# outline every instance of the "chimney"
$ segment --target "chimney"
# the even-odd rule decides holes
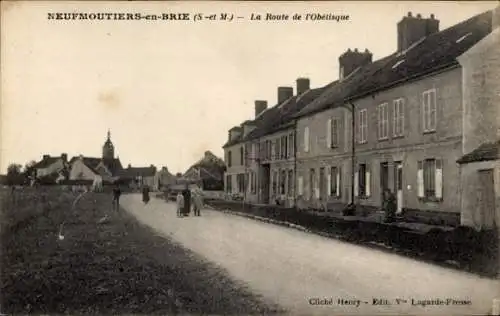
[[[243,131],[241,127],[237,126],[235,126],[229,130],[229,141],[231,141],[235,139],[241,135]]]
[[[310,80],[307,78],[298,78],[296,81],[296,92],[297,96],[301,95],[310,89]]]
[[[361,52],[356,49],[353,52],[350,48],[346,52],[339,57],[339,79],[341,80],[349,75],[358,68],[368,64],[372,62],[372,53],[367,49],[363,52]]]
[[[256,100],[255,103],[255,117],[256,117],[260,114],[267,109],[268,103],[267,105],[267,101],[261,100]]]
[[[282,103],[288,99],[293,96],[293,87],[278,87],[277,91],[278,97],[278,104],[280,104]]]
[[[417,14],[417,16],[413,17],[410,11],[407,16],[403,17],[401,21],[397,24],[398,42],[398,50],[399,52],[403,51],[407,49],[413,44],[422,38],[430,35],[434,33],[439,32],[439,20],[435,19],[434,14],[431,14],[429,18],[422,18],[422,14]]]
[[[131,164],[128,164],[127,168],[130,169],[132,167]]]
[[[67,162],[67,154],[66,153],[62,153],[61,155],[61,159],[65,162]]]
[[[49,159],[50,157],[50,155],[46,155],[48,154],[44,155],[43,156],[43,160]]]

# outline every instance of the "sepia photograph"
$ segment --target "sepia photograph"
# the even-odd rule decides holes
[[[18,1],[0,0],[0,315],[492,315],[500,316],[500,1]]]

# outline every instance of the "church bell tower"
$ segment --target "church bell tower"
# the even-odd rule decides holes
[[[107,139],[104,144],[103,147],[102,154],[102,158],[105,160],[113,160],[114,158],[114,146],[112,142],[111,141],[110,131],[108,129],[107,135]]]

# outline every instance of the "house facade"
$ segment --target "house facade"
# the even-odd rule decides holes
[[[98,177],[100,179],[105,183],[110,183],[120,178],[123,172],[123,168],[119,158],[114,156],[114,146],[111,140],[110,132],[108,131],[107,138],[102,148],[102,157],[89,157],[81,155],[72,158],[69,163],[71,167],[69,178],[71,180],[85,180],[91,183]]]
[[[295,107],[296,113],[288,117],[276,107],[267,110],[268,115],[282,118],[278,125],[284,127],[271,132],[258,123],[253,133],[259,136],[237,139],[231,146],[245,144],[246,149],[258,144],[258,160],[249,169],[257,172],[258,184],[249,201],[270,204],[284,196],[285,205],[307,208],[339,209],[352,202],[364,209],[375,211],[381,209],[383,192],[388,189],[396,196],[397,210],[409,217],[447,225],[471,224],[471,215],[464,215],[464,208],[471,209],[476,201],[468,202],[464,195],[464,167],[457,163],[462,156],[476,149],[486,141],[491,145],[499,139],[498,88],[498,55],[493,37],[498,40],[494,19],[499,14],[487,11],[444,30],[439,30],[439,21],[432,15],[425,17],[409,13],[397,24],[398,48],[393,54],[372,62],[370,51],[348,50],[339,57],[339,79],[324,87],[317,97],[311,99],[302,107]],[[287,150],[291,135],[295,135],[293,153]],[[482,45],[482,41],[489,41],[488,48],[473,50]],[[491,179],[498,179],[498,175],[493,171]],[[478,118],[487,119],[482,124]],[[475,185],[470,183],[469,190]],[[474,196],[470,190],[468,196]]]
[[[500,30],[499,26],[500,16],[500,6],[493,11],[492,21],[493,31],[487,36],[458,58],[462,68],[463,96],[463,123],[464,135],[462,144],[464,156],[459,159],[461,192],[462,224],[480,229],[487,228],[500,227]]]
[[[57,156],[43,155],[42,160],[33,165],[31,168],[34,172],[37,179],[53,176],[57,177],[66,170],[67,170],[69,166],[68,163],[67,154],[62,153],[58,158]]]

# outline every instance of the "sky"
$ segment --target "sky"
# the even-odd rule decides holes
[[[371,51],[375,60],[395,52],[397,44],[396,24],[410,11],[428,18],[432,12],[439,21],[441,30],[496,6],[496,1],[454,2],[245,2],[103,2],[36,1],[9,3],[2,0],[1,41],[0,173],[5,173],[9,164],[41,160],[43,154],[100,157],[108,128],[117,154],[123,165],[168,167],[171,172],[183,172],[203,156],[206,149],[223,158],[222,145],[227,141],[229,128],[254,117],[254,100],[267,100],[270,107],[277,102],[277,86],[294,86],[298,77],[310,78],[312,88],[323,86],[338,78],[338,57],[349,48]],[[244,18],[231,21],[128,21],[48,20],[48,12],[70,12],[87,13],[98,12],[156,14],[176,12],[207,15],[225,12]],[[309,13],[349,15],[349,21],[250,21],[250,14],[304,14]]]

